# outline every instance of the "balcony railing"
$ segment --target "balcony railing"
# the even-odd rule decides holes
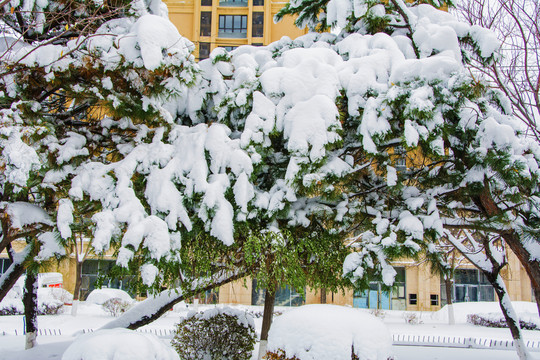
[[[220,30],[218,33],[218,37],[221,38],[235,38],[233,39],[247,38],[247,31],[241,32],[236,32],[224,31]]]
[[[237,1],[239,0],[222,0],[219,2],[219,6],[226,7],[247,7],[248,5],[248,4],[247,0]]]

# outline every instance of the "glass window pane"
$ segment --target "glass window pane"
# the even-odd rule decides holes
[[[481,285],[483,286],[479,286],[479,301],[493,301],[495,300],[495,296],[493,287],[490,285]]]
[[[466,301],[466,288],[463,286],[457,286],[456,284],[455,289],[455,302],[462,302]]]

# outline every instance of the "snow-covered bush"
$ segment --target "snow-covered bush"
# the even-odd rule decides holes
[[[403,314],[403,317],[406,323],[412,325],[421,324],[422,322],[417,314],[413,312],[408,312]]]
[[[11,303],[3,302],[1,303],[0,304],[0,316],[9,315],[19,315],[23,312],[21,308],[15,304]]]
[[[467,314],[467,323],[480,326],[499,328],[504,328],[508,327],[506,321],[502,315],[497,313],[490,313],[486,314]],[[540,330],[539,322],[536,322],[531,319],[528,320],[522,319],[519,320],[521,329],[532,330]]]
[[[275,320],[269,333],[267,358],[273,360],[319,360],[334,359],[338,360],[361,359],[382,360],[393,359],[391,348],[392,344],[390,334],[382,321],[374,316],[356,309],[332,305],[307,305],[287,312]]]
[[[247,360],[251,358],[252,353],[256,339],[254,322],[252,317],[245,312],[227,307],[210,309],[200,313],[192,312],[188,313],[187,317],[182,319],[177,326],[176,333],[171,343],[183,360],[190,360]]]
[[[119,289],[107,288],[101,289],[96,289],[91,292],[86,299],[86,304],[93,304],[102,305],[108,300],[114,298],[118,298],[125,302],[132,304],[134,301],[128,293],[124,291]]]
[[[382,309],[372,309],[370,312],[372,315],[377,317],[381,319],[384,319],[386,315],[386,312]]]
[[[262,318],[263,316],[263,311],[249,310],[246,312],[254,318]],[[274,311],[273,313],[273,317],[279,316],[283,314],[283,312],[281,311]]]
[[[37,311],[38,315],[56,315],[62,313],[64,309],[64,298],[69,298],[68,292],[63,289],[53,288],[38,288],[38,306]],[[0,315],[20,315],[24,314],[24,306],[22,300],[22,293],[16,292],[12,292],[9,297],[6,297],[0,304]]]
[[[131,303],[124,300],[120,298],[111,298],[107,300],[102,304],[102,308],[113,316],[116,317],[128,310],[131,306]]]
[[[63,313],[64,307],[64,303],[58,300],[47,299],[46,301],[38,301],[38,315],[57,315]]]
[[[153,334],[139,333],[132,330],[122,329],[108,329],[85,334],[80,336],[67,348],[62,357],[62,360],[109,360],[118,359],[141,360],[180,360],[175,351]]]
[[[65,305],[71,305],[73,301],[73,294],[66,290],[62,288],[39,287],[38,292],[38,299],[45,301],[46,298],[49,303],[55,300]]]

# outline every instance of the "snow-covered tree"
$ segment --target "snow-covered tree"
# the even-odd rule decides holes
[[[445,229],[467,228],[500,234],[525,267],[534,289],[538,288],[540,277],[538,242],[520,236],[521,227],[537,228],[538,160],[538,144],[521,135],[508,101],[500,91],[491,89],[471,75],[465,65],[474,58],[487,65],[498,57],[499,43],[494,34],[485,29],[458,21],[452,15],[425,4],[408,4],[398,0],[387,2],[353,2],[332,0],[314,12],[311,1],[292,2],[282,13],[299,13],[299,21],[312,27],[332,25],[344,29],[334,47],[352,67],[342,66],[342,86],[343,123],[345,138],[343,148],[354,154],[355,166],[362,169],[341,188],[347,194],[348,208],[360,213],[366,227],[356,241],[358,251],[350,255],[344,265],[345,272],[353,280],[362,280],[368,268],[381,267],[384,283],[392,283],[393,272],[386,262],[394,256],[429,250],[429,244],[444,236]]]
[[[468,0],[456,3],[456,9],[451,10],[472,25],[478,25],[492,30],[502,42],[502,56],[495,62],[487,66],[474,61],[471,64],[475,72],[482,75],[492,85],[502,90],[511,102],[514,115],[523,122],[527,129],[527,134],[540,140],[538,121],[540,114],[540,89],[537,84],[540,74],[540,58],[537,51],[540,46],[540,28],[539,24],[540,12],[540,7],[537,1],[531,0],[518,0],[506,1],[498,0],[487,2],[476,0]]]
[[[535,226],[539,146],[520,136],[504,96],[475,80],[464,66],[473,55],[488,63],[496,57],[499,44],[492,32],[463,23],[425,3],[332,0],[321,3],[296,1],[284,11],[313,14],[299,18],[313,27],[336,25],[345,30],[339,35],[311,33],[293,41],[287,38],[265,47],[243,46],[230,53],[217,48],[207,60],[194,64],[189,45],[167,21],[137,6],[138,15],[107,21],[90,36],[69,41],[62,49],[39,47],[17,64],[42,75],[39,79],[51,92],[41,94],[48,100],[58,86],[66,95],[59,103],[68,110],[90,103],[86,117],[59,126],[53,120],[60,112],[41,113],[43,105],[23,80],[4,86],[10,106],[2,113],[8,132],[43,158],[37,162],[40,172],[26,171],[42,178],[40,187],[55,194],[52,198],[68,210],[83,204],[92,223],[92,245],[96,254],[115,247],[119,269],[140,273],[140,288],[153,289],[179,281],[179,293],[163,293],[111,324],[135,327],[153,319],[183,297],[247,274],[257,276],[266,286],[289,280],[293,285],[335,283],[335,261],[322,262],[342,256],[344,234],[354,234],[343,268],[347,278],[365,284],[368,274],[381,274],[384,283],[391,286],[395,272],[388,262],[393,258],[429,250],[430,243],[444,236],[445,228],[474,228],[500,234],[514,251],[532,259],[528,269],[534,286],[538,285],[538,251],[519,236],[518,226]],[[69,239],[70,211],[54,217],[62,238]],[[24,129],[35,137],[23,137],[19,129]],[[45,54],[55,61],[42,64]]]

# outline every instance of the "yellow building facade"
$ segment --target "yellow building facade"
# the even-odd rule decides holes
[[[356,292],[350,289],[335,293],[327,292],[325,303],[361,308],[389,310],[424,311],[438,311],[447,301],[445,286],[439,275],[433,274],[428,263],[419,263],[405,260],[394,264],[397,274],[394,288],[388,292],[383,290],[381,283],[375,281],[370,283],[370,288],[361,292]],[[453,302],[498,301],[494,290],[482,273],[470,264],[464,263],[456,269],[451,294]],[[512,301],[534,301],[531,284],[527,274],[517,258],[512,252],[508,251],[507,256],[508,264],[502,271],[502,276]],[[262,290],[254,288],[255,283],[249,279],[243,279],[221,287],[218,292],[219,303],[229,304],[262,305]],[[279,291],[276,305],[286,305],[316,304],[321,303],[321,289],[306,289],[303,297],[290,288],[283,286]],[[201,298],[202,303],[209,299]]]
[[[278,23],[274,23],[273,16],[287,3],[282,1],[267,0],[165,0],[169,11],[169,19],[178,29],[181,35],[192,41],[195,45],[196,49],[194,54],[197,60],[207,59],[211,51],[218,47],[222,47],[231,50],[241,45],[252,45],[256,46],[267,45],[286,36],[292,39],[307,33],[307,29],[301,30],[294,25],[294,19],[288,16]]]

